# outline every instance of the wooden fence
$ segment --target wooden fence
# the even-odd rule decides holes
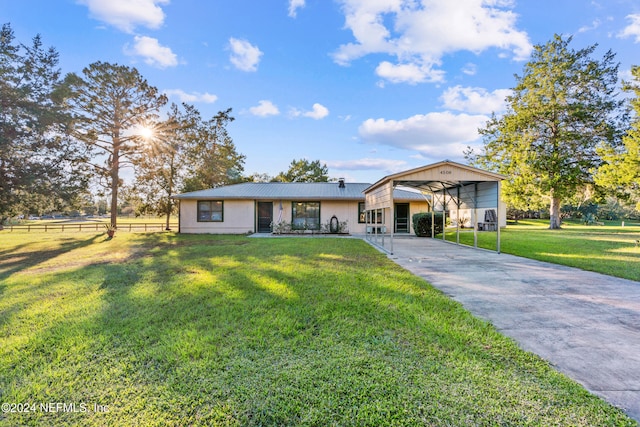
[[[53,232],[57,231],[61,232],[70,231],[106,231],[105,227],[105,223],[70,223],[66,224],[59,223],[55,224],[40,224],[18,225],[7,225],[2,228],[6,231],[47,232]],[[117,229],[120,232],[124,231],[133,232],[154,232],[165,231],[166,223],[119,223]],[[178,227],[178,223],[170,223],[170,228],[177,231]]]

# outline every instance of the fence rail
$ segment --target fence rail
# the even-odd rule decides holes
[[[58,231],[62,232],[69,231],[105,231],[105,223],[69,223],[67,224],[40,224],[18,225],[5,225],[3,230],[7,231],[48,232]],[[130,232],[141,231],[147,232],[154,231],[154,232],[165,231],[166,223],[120,223],[117,228],[118,231],[126,231]],[[170,228],[177,230],[178,223],[170,223]]]

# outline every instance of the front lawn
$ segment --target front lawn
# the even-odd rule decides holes
[[[28,413],[0,413],[0,425],[94,425],[184,426],[189,425],[353,425],[361,426],[462,425],[569,425],[574,426],[637,425],[617,410],[556,371],[537,356],[519,350],[515,344],[419,278],[408,273],[361,240],[328,238],[288,238],[266,239],[229,236],[118,233],[111,241],[99,233],[0,233],[0,403],[37,405]]]
[[[502,252],[538,260],[555,263],[633,280],[640,281],[640,226],[600,225],[582,225],[578,223],[565,222],[561,230],[548,230],[548,220],[523,220],[516,224],[509,224],[506,228],[501,230],[501,248]],[[496,232],[478,232],[478,247],[495,250],[496,245]],[[460,243],[473,246],[473,231],[462,229],[460,235]],[[456,241],[456,231],[447,230],[446,237],[448,241]]]

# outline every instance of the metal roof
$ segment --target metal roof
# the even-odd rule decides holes
[[[401,185],[417,189],[423,191],[436,192],[478,182],[498,182],[504,180],[505,176],[448,160],[445,160],[440,162],[428,165],[386,176],[364,190],[369,192],[376,188],[391,182],[395,185]]]
[[[215,199],[226,200],[230,199],[273,200],[342,200],[365,201],[364,190],[372,185],[368,183],[353,183],[345,182],[344,188],[340,188],[339,182],[305,183],[285,183],[279,182],[259,183],[249,182],[196,191],[172,196],[175,199],[183,200],[204,199]],[[396,189],[394,193],[394,200],[425,201],[424,196],[418,192]]]

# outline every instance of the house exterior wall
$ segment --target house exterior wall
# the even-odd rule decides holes
[[[372,191],[365,194],[365,201],[367,210],[379,209],[389,207],[391,203],[392,191],[392,186],[391,182],[389,182],[376,188]]]
[[[361,227],[364,233],[364,224],[358,224],[358,201],[335,201],[319,200],[320,206],[320,224],[324,225],[328,223],[334,214],[340,222],[347,222],[347,226],[350,233],[358,233]],[[273,215],[274,223],[277,223],[280,216],[284,223],[291,224],[292,220],[292,205],[296,201],[288,200],[279,201],[273,201],[274,210]],[[280,213],[280,205],[282,205],[282,216]]]
[[[400,200],[394,200],[395,204],[402,203],[409,203],[409,234],[415,235],[416,234],[413,230],[413,215],[418,213],[425,212],[430,212],[429,205],[426,201],[422,202],[407,202]],[[386,234],[389,234],[392,229],[394,220],[391,216],[391,209],[384,209],[384,221],[383,223],[386,228]],[[361,227],[362,231],[358,231],[358,233],[366,233],[366,227]],[[377,224],[373,224],[371,225],[377,227]],[[359,224],[362,225],[367,225],[365,224]]]
[[[180,233],[191,234],[198,233],[221,234],[240,234],[251,233],[255,231],[255,203],[251,200],[223,200],[223,222],[197,222],[197,200],[180,200]]]
[[[197,200],[180,200],[180,232],[187,234],[205,233],[214,234],[243,234],[256,232],[257,225],[256,220],[256,210],[257,200],[224,200],[223,209],[223,222],[197,222]],[[352,200],[343,201],[320,200],[320,224],[328,224],[334,214],[340,222],[346,222],[350,234],[365,234],[367,224],[358,222],[359,218],[358,204],[363,201]],[[273,224],[277,223],[279,219],[289,225],[292,219],[292,200],[259,200],[263,202],[273,202]],[[414,213],[428,211],[428,206],[426,202],[410,202],[409,221]],[[387,228],[389,231],[393,220],[387,217]],[[414,233],[411,222],[410,227],[410,233]]]
[[[424,202],[414,202],[410,203],[410,216],[409,214],[410,225],[409,223],[410,234],[415,235],[415,233],[413,227],[413,215],[417,213],[430,212],[429,206],[428,205],[426,201]]]

